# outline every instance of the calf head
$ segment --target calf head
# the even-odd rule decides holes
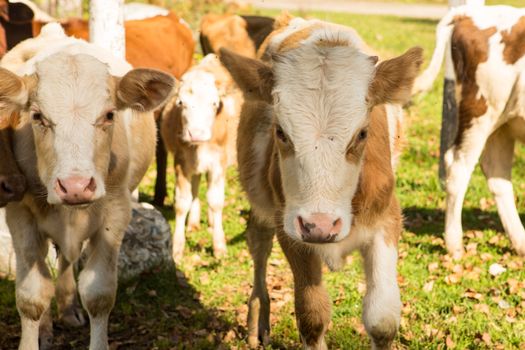
[[[205,142],[211,140],[214,121],[216,116],[220,111],[222,106],[220,94],[216,86],[214,74],[199,70],[192,70],[183,75],[179,88],[177,101],[176,103],[181,112],[182,132],[181,138],[184,142],[193,143]]]
[[[243,57],[226,50],[221,50],[221,60],[244,93],[246,99],[265,101],[273,106],[273,144],[277,151],[283,202],[283,229],[293,239],[310,243],[336,242],[348,236],[352,223],[355,203],[354,198],[361,194],[358,187],[363,185],[362,172],[369,132],[370,112],[374,106],[385,103],[404,103],[410,97],[410,89],[422,61],[422,49],[412,48],[405,55],[377,64],[377,57],[371,57],[350,46],[340,46],[336,43],[316,42],[272,55],[271,66],[263,62]],[[390,181],[384,191],[393,191],[393,179],[390,172]],[[391,171],[389,159],[386,167]],[[373,176],[369,181],[375,182]]]
[[[69,205],[88,204],[104,196],[106,192],[105,184],[110,166],[112,138],[116,119],[125,117],[121,112],[129,108],[140,111],[150,111],[163,102],[170,92],[175,80],[168,75],[157,71],[145,69],[134,69],[121,78],[111,76],[107,65],[89,55],[82,54],[72,55],[64,53],[56,53],[37,63],[35,73],[29,76],[20,77],[4,69],[0,69],[0,109],[6,112],[18,111],[21,115],[22,123],[31,125],[37,162],[38,177],[47,190],[47,201],[51,204],[65,204]]]

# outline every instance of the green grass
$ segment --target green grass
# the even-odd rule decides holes
[[[397,190],[406,218],[406,227],[399,246],[400,258],[398,268],[403,306],[401,327],[395,345],[399,349],[441,349],[455,345],[456,349],[525,349],[525,299],[523,259],[515,256],[507,236],[503,232],[490,195],[480,171],[476,168],[466,199],[463,214],[468,255],[461,262],[455,263],[446,258],[442,236],[444,197],[437,178],[441,100],[441,78],[427,96],[418,97],[407,111],[405,120],[407,143],[397,174]],[[203,230],[187,234],[186,254],[182,265],[147,274],[120,286],[116,305],[111,317],[110,337],[114,347],[138,349],[245,349],[247,302],[251,290],[252,268],[243,233],[249,206],[238,185],[236,169],[228,171],[227,204],[224,214],[224,228],[227,235],[229,252],[224,261],[218,262],[211,256],[211,236],[207,231],[203,205]],[[360,320],[364,281],[360,255],[353,254],[343,271],[325,274],[326,284],[333,301],[333,321],[327,337],[329,347],[335,349],[366,349],[369,343]],[[355,27],[369,44],[383,57],[394,56],[415,45],[423,46],[427,63],[433,51],[435,22],[391,17],[365,16],[317,12],[306,15]],[[270,258],[268,280],[272,306],[272,349],[300,349],[293,313],[293,299],[291,274],[277,242]],[[19,324],[14,301],[14,287],[11,281],[0,280],[0,348],[14,348],[19,334]],[[61,349],[76,348],[88,341],[87,330],[72,331],[59,328],[54,331]],[[525,151],[519,146],[513,176],[517,194],[522,196],[525,186]],[[155,173],[153,168],[144,180],[141,190],[144,198],[151,198]],[[487,269],[495,261],[508,268],[506,273],[492,278]],[[173,191],[173,172],[170,168],[169,179],[170,204]],[[166,206],[163,211],[174,226],[172,209]],[[525,202],[522,197],[518,199],[519,212],[525,212]],[[504,309],[497,305],[503,300],[510,306]],[[199,196],[205,199],[204,185]],[[276,14],[272,10],[261,14]]]

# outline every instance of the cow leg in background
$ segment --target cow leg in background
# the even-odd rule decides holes
[[[322,262],[320,257],[309,248],[299,245],[295,242],[283,232],[279,232],[278,237],[280,244],[291,267],[294,279],[295,303],[295,308],[297,323],[304,349],[317,349],[315,350],[327,349],[324,337],[331,319],[331,302],[322,281]]]
[[[61,253],[59,256],[59,275],[56,284],[56,299],[59,317],[64,324],[74,327],[79,327],[85,325],[85,318],[77,296],[77,291],[74,273],[74,265],[67,261]]]
[[[257,348],[260,340],[263,346],[267,346],[270,340],[269,336],[270,330],[270,299],[268,294],[266,281],[267,271],[267,262],[270,255],[273,243],[274,229],[270,228],[263,224],[258,222],[254,215],[250,214],[246,231],[248,247],[254,262],[254,276],[253,289],[248,304],[249,308],[248,313],[248,343],[251,348]]]
[[[44,315],[50,306],[50,302],[54,294],[54,286],[45,260],[48,250],[48,242],[38,232],[33,216],[27,208],[20,204],[11,204],[6,211],[7,222],[12,236],[16,257],[16,302],[21,321],[22,333],[19,348],[26,350],[39,350],[39,327]],[[16,209],[10,210],[15,205]],[[43,343],[48,343],[43,338]]]
[[[173,243],[173,258],[175,262],[179,263],[182,259],[185,243],[185,222],[192,203],[192,186],[190,180],[192,174],[186,174],[181,165],[176,162],[175,169],[176,175],[175,198],[175,227]]]
[[[400,323],[401,309],[400,295],[397,280],[397,248],[393,242],[385,242],[385,238],[383,234],[376,234],[370,245],[360,250],[364,259],[364,263],[367,286],[367,290],[363,302],[363,321],[368,334],[372,340],[372,349],[390,349],[391,344],[395,337]]]
[[[208,175],[208,183],[207,200],[209,208],[208,213],[209,222],[212,226],[214,256],[219,258],[225,256],[227,252],[225,236],[222,221],[222,217],[225,199],[225,169],[218,167],[211,170]]]
[[[53,325],[51,304],[41,317],[39,329],[39,350],[47,350],[53,348]]]
[[[477,163],[484,148],[486,142],[493,129],[492,114],[492,110],[489,106],[489,112],[477,118],[476,122],[471,125],[469,129],[463,131],[460,145],[454,145],[445,155],[445,160],[447,173],[446,184],[446,202],[445,225],[445,240],[447,249],[450,255],[455,259],[461,258],[464,252],[462,238],[463,234],[461,218],[462,208],[465,195],[471,175]]]
[[[192,194],[193,200],[190,208],[187,225],[189,231],[196,230],[200,229],[201,208],[200,204],[199,195],[199,188],[201,175],[197,174],[192,176],[191,182],[192,190]]]
[[[442,112],[442,119],[440,135],[440,146],[439,169],[439,179],[442,186],[445,187],[445,181],[446,173],[444,157],[446,153],[453,145],[457,132],[458,123],[457,108],[455,96],[456,90],[456,81],[449,78],[444,79]]]
[[[111,208],[106,217],[101,228],[89,241],[86,251],[86,263],[79,276],[79,292],[82,304],[88,313],[90,322],[90,343],[89,350],[108,350],[108,323],[109,315],[114,305],[117,289],[117,269],[118,255],[125,230],[131,218],[131,200],[129,191],[125,191],[120,195],[107,201],[107,207]]]
[[[513,246],[520,255],[525,255],[525,231],[520,219],[516,206],[511,177],[515,141],[509,130],[508,126],[504,125],[491,135],[488,140],[483,154],[481,158],[481,167],[487,179],[489,188],[495,199],[500,219],[506,232],[509,236]]]
[[[167,170],[167,152],[160,132],[161,120],[161,115],[160,111],[155,113],[156,118],[157,132],[156,158],[156,169],[157,173],[156,177],[154,195],[153,204],[160,206],[164,206],[164,200],[167,195],[167,185],[166,187],[167,180],[166,176]]]

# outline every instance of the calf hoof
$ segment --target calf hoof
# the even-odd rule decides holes
[[[516,251],[518,255],[523,256],[525,256],[525,239],[518,243],[513,242],[513,246]]]
[[[221,244],[214,247],[213,252],[215,258],[219,259],[223,258],[227,256],[227,250],[226,246]]]
[[[386,319],[382,319],[378,324],[374,326],[369,330],[369,334],[372,339],[372,349],[377,350],[386,350],[390,349],[394,339],[397,333],[398,325],[397,320],[388,318]]]
[[[63,313],[60,319],[60,321],[64,324],[69,327],[81,327],[85,325],[86,324],[86,320],[84,316],[82,308],[76,305],[75,305],[68,307]]]
[[[464,254],[464,249],[462,245],[458,246],[451,246],[447,245],[447,250],[449,254],[452,258],[454,260],[461,260]]]
[[[269,333],[266,329],[265,331],[259,331],[262,333],[259,335],[249,335],[248,338],[248,344],[250,349],[254,349],[259,347],[260,344],[264,348],[266,348],[269,344],[270,346],[270,338]]]
[[[324,339],[324,337],[320,338],[317,343],[313,344],[306,344],[303,340],[303,349],[306,350],[327,350],[328,348]]]

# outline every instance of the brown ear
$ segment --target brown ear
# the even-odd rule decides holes
[[[245,95],[248,98],[265,101],[271,104],[272,100],[271,92],[273,87],[273,73],[270,67],[261,61],[236,54],[229,50],[222,47],[219,51],[219,56],[222,63],[230,73],[234,80]]]
[[[404,54],[396,58],[384,61],[377,66],[375,76],[369,88],[368,95],[370,105],[373,106],[385,103],[397,103],[404,104],[408,102],[411,96],[411,91],[413,83],[419,72],[420,67],[423,61],[423,50],[418,47],[413,47]]]
[[[175,85],[175,79],[170,75],[157,70],[140,68],[138,69],[133,69],[118,81],[117,90],[117,109],[131,108],[139,111],[150,111],[160,106],[170,95]]]
[[[33,75],[29,76],[21,77],[6,69],[0,67],[0,112],[3,114],[10,114],[23,108],[27,104],[31,89],[33,89],[37,82],[37,77]]]

